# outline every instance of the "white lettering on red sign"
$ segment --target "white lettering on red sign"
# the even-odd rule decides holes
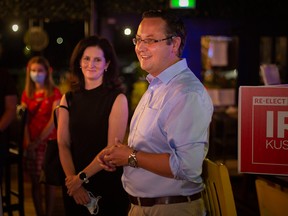
[[[285,130],[288,130],[288,122],[286,125],[285,123],[285,119],[288,118],[288,112],[282,111],[278,111],[277,114],[277,138],[284,138]],[[274,111],[267,111],[266,117],[267,121],[266,128],[266,137],[274,137]]]
[[[253,97],[253,105],[276,105],[281,106],[286,105],[287,107],[288,103],[288,98],[286,97]]]

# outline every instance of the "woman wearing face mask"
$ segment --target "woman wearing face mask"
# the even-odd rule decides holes
[[[35,56],[29,60],[26,70],[26,75],[25,88],[22,94],[21,100],[21,104],[26,107],[28,112],[26,125],[25,126],[24,140],[25,158],[24,156],[25,169],[30,177],[32,185],[32,194],[35,210],[37,216],[49,216],[53,214],[55,186],[47,185],[45,183],[45,210],[42,203],[42,185],[39,181],[46,146],[49,139],[57,139],[57,133],[55,127],[54,129],[53,115],[53,110],[59,103],[62,96],[59,89],[54,84],[52,77],[52,70],[47,59],[41,56]]]

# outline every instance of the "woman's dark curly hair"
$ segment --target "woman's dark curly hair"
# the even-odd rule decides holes
[[[109,66],[104,73],[103,78],[103,85],[108,88],[119,89],[124,91],[122,83],[119,76],[119,72],[118,67],[115,51],[111,43],[105,38],[95,35],[81,39],[75,47],[71,56],[70,61],[70,69],[72,74],[71,87],[72,91],[83,90],[85,86],[84,76],[80,67],[80,62],[84,52],[86,48],[96,46],[103,50],[105,61],[109,62]]]

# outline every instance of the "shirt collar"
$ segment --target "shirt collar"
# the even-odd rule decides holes
[[[176,63],[167,68],[163,71],[156,77],[155,77],[150,74],[147,75],[146,80],[150,83],[156,78],[160,80],[161,82],[166,84],[167,83],[175,76],[179,74],[188,67],[187,64],[187,62],[185,58],[182,59]]]

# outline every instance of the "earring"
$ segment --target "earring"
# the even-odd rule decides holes
[[[80,65],[80,70],[82,68]]]
[[[103,70],[105,71],[106,72],[107,72],[107,68]]]

